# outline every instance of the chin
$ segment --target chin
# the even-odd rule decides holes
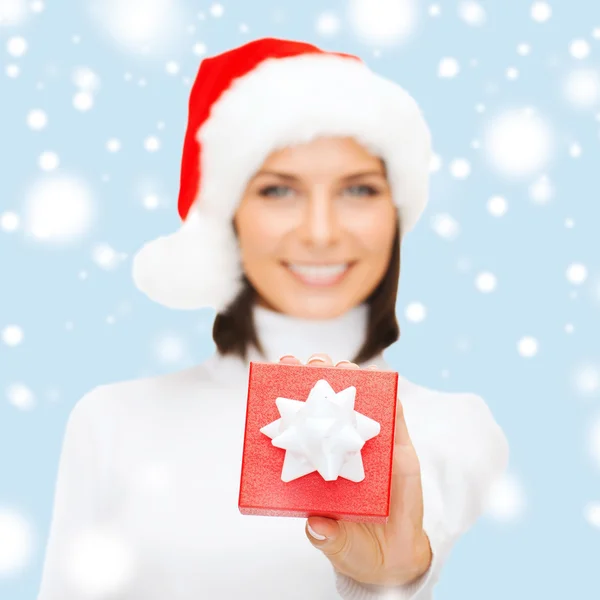
[[[338,318],[359,304],[348,299],[346,300],[322,298],[313,298],[300,296],[292,302],[284,302],[282,307],[281,312],[293,317],[304,319],[319,320],[326,320]]]

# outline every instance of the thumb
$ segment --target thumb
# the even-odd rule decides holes
[[[336,556],[336,558],[342,559],[347,547],[348,537],[347,531],[343,521],[339,521],[323,517],[310,517],[306,523],[306,533],[309,540],[315,547],[321,550],[328,556]]]

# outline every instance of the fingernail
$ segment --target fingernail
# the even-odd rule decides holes
[[[292,355],[286,354],[284,355],[283,355],[279,358],[279,362],[286,358],[296,358]]]
[[[326,536],[324,536],[315,532],[310,526],[307,522],[307,528],[311,536],[320,541],[327,539]]]
[[[326,362],[324,361],[326,360],[319,356],[312,356],[308,359],[307,363],[316,362]]]
[[[342,364],[350,364],[351,361],[347,360],[339,360],[335,365],[336,367]]]

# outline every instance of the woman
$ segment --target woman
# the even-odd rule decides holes
[[[470,394],[448,394],[422,388],[400,377],[390,519],[386,525],[366,525],[313,517],[307,520],[239,515],[237,507],[249,360],[273,361],[387,369],[380,353],[399,338],[395,311],[402,236],[414,226],[426,204],[431,149],[429,132],[415,102],[401,87],[374,74],[355,57],[325,52],[307,44],[264,38],[202,62],[192,93],[182,163],[179,211],[184,223],[178,232],[145,245],[134,261],[134,282],[151,298],[171,308],[215,307],[218,313],[212,330],[218,353],[202,365],[171,375],[98,387],[77,403],[69,417],[59,470],[53,518],[39,600],[71,600],[90,597],[138,600],[219,598],[318,599],[430,598],[452,544],[481,516],[490,484],[506,469],[508,454],[506,439],[482,399]]]

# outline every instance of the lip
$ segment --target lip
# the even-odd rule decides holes
[[[322,288],[332,287],[339,284],[344,279],[345,279],[356,263],[358,261],[341,261],[335,262],[333,261],[316,263],[316,262],[307,263],[282,261],[282,265],[297,281],[306,286]],[[291,269],[290,264],[297,265],[303,267],[319,267],[337,264],[347,264],[347,268],[342,272],[334,276],[314,278],[300,273]]]

